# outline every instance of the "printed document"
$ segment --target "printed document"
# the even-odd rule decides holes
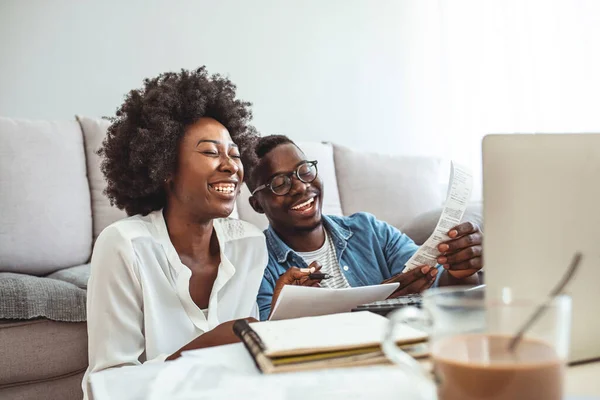
[[[432,234],[413,256],[409,259],[403,272],[407,272],[411,270],[424,265],[437,266],[437,258],[440,254],[438,247],[439,244],[450,239],[447,235],[448,231],[460,223],[470,199],[473,183],[473,176],[470,170],[466,167],[452,162],[449,182],[447,196],[442,213]]]

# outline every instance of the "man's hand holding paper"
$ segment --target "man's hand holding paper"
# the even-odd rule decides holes
[[[470,222],[465,222],[453,228],[448,234],[451,240],[444,242],[437,247],[441,254],[436,261],[443,266],[454,278],[463,279],[476,273],[483,267],[482,252],[482,234],[478,226]]]
[[[400,273],[382,282],[382,284],[398,282],[400,286],[395,292],[391,294],[388,298],[394,298],[411,294],[421,293],[432,286],[438,273],[437,269],[426,265],[419,268],[416,268],[406,273]]]
[[[443,265],[448,274],[455,279],[464,279],[474,274],[482,268],[482,234],[478,227],[470,222],[460,223],[471,195],[473,177],[469,169],[458,164],[452,163],[447,198],[438,222],[432,234],[406,264],[405,274],[426,264],[434,268],[438,263]]]

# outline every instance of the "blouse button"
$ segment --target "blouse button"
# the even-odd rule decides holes
[[[347,266],[343,266],[343,270],[346,271],[350,270],[348,269],[350,268],[346,265]]]

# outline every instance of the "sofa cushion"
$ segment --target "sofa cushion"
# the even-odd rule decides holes
[[[363,211],[372,213],[379,219],[387,222],[396,227],[400,227],[419,214],[441,205],[444,199],[440,190],[439,180],[442,172],[440,160],[435,158],[377,154],[354,150],[334,144],[335,165],[342,208],[345,215]]]
[[[43,319],[24,321],[0,321],[0,354],[2,354],[2,368],[0,368],[0,390],[3,386],[57,377],[84,370],[87,366],[87,330],[85,322],[72,323],[51,321]]]
[[[93,236],[95,240],[105,227],[120,219],[127,217],[125,211],[119,209],[115,206],[111,206],[110,201],[107,196],[103,193],[106,187],[106,181],[101,169],[102,158],[97,153],[101,146],[110,125],[110,121],[103,119],[84,117],[86,116],[77,116],[77,119],[81,125],[85,141],[85,148],[88,174],[91,196],[93,219]],[[230,217],[238,218],[237,210],[235,209]]]
[[[342,215],[342,209],[340,201],[340,196],[335,171],[333,152],[333,145],[330,143],[312,142],[297,142],[298,147],[305,153],[308,160],[318,160],[318,172],[323,182],[323,210],[324,214]],[[248,201],[250,193],[246,185],[243,185],[241,193],[237,201],[237,205],[239,212],[239,218],[249,222],[264,230],[268,225],[268,219],[262,214],[258,214],[253,210]]]
[[[79,288],[83,289],[87,289],[87,285],[90,275],[90,264],[86,264],[77,266],[57,271],[47,276],[47,278],[51,279],[55,279],[73,284]]]
[[[434,230],[442,211],[441,207],[422,214],[418,216],[403,226],[401,227],[401,231],[411,238],[416,244],[420,245],[424,243]],[[482,205],[481,203],[471,203],[468,206],[462,219],[463,222],[469,221],[476,224],[482,229],[483,224]]]
[[[0,271],[16,272],[41,275],[67,267],[84,263],[90,258],[92,245],[92,223],[89,188],[86,173],[82,133],[76,121],[57,122],[17,120],[0,117],[0,218]]]
[[[114,222],[127,216],[124,210],[120,210],[116,207],[111,206],[109,199],[105,196],[103,192],[106,186],[106,182],[100,168],[102,158],[96,153],[101,146],[110,123],[108,120],[91,118],[80,116],[76,116],[83,132],[88,176],[91,196],[93,223],[93,236],[95,240],[104,228]]]
[[[0,273],[0,319],[29,319],[43,317],[56,321],[77,322],[86,321],[86,290],[77,286],[86,284],[89,276],[89,265],[77,267],[51,275],[55,278],[45,277],[37,277],[25,274],[7,273]],[[74,283],[68,283],[69,279]]]

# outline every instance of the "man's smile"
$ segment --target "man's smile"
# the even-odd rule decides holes
[[[315,213],[318,203],[319,198],[317,194],[311,194],[308,199],[305,198],[298,201],[293,205],[289,208],[289,212],[297,215],[308,216],[312,215]]]

